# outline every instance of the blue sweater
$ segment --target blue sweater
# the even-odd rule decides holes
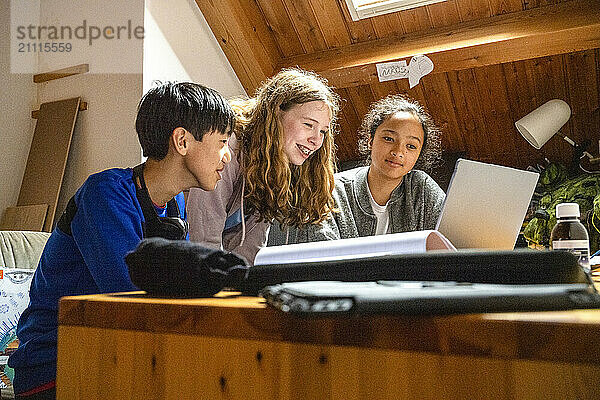
[[[75,194],[77,211],[71,223],[72,237],[56,228],[52,233],[44,249],[30,288],[30,303],[20,318],[17,329],[17,335],[20,341],[18,349],[10,356],[9,366],[15,369],[14,390],[19,394],[55,380],[56,373],[58,312],[58,301],[62,296],[129,291],[137,290],[130,279],[124,256],[138,245],[142,238],[144,217],[137,197],[131,169],[118,169],[114,168],[91,175]],[[185,218],[185,209],[183,193],[176,195],[181,217]],[[166,216],[166,208],[157,208],[158,216]]]

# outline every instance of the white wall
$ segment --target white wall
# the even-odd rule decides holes
[[[114,39],[110,41],[97,40],[91,47],[84,41],[74,41],[73,47],[84,50],[79,53],[73,52],[65,58],[56,59],[50,54],[42,54],[39,60],[39,71],[47,71],[64,67],[65,62],[74,65],[87,62],[90,66],[90,73],[68,77],[37,84],[39,103],[80,96],[88,105],[88,109],[79,113],[75,128],[57,208],[57,216],[64,209],[69,199],[90,174],[112,167],[134,166],[140,162],[141,154],[134,125],[137,104],[142,94],[142,73],[143,40]],[[45,0],[41,2],[40,25],[61,24],[69,23],[73,27],[85,20],[98,26],[121,25],[132,19],[134,25],[143,26],[144,0],[111,0],[100,2],[92,0],[79,1],[74,3],[63,0]],[[120,49],[106,48],[106,45],[122,44]],[[130,73],[110,73],[114,71]],[[120,13],[113,13],[117,8]]]
[[[150,88],[154,80],[187,81],[193,81],[215,89],[228,98],[241,96],[245,96],[245,91],[215,38],[199,8],[193,0],[146,0],[144,55],[143,71],[144,77],[144,92]]]
[[[129,18],[141,21],[144,17],[145,36],[143,47],[134,48],[126,61],[104,57],[99,61],[92,52],[84,56],[74,54],[66,66],[63,61],[43,56],[37,60],[37,69],[42,72],[85,62],[90,64],[90,73],[63,78],[39,84],[32,84],[32,75],[10,74],[9,45],[9,0],[1,0],[0,17],[1,47],[0,70],[3,86],[0,91],[1,125],[0,190],[0,212],[16,204],[35,125],[29,114],[43,102],[79,96],[88,103],[88,110],[79,112],[57,210],[59,215],[69,198],[91,173],[112,167],[133,166],[141,161],[141,153],[134,126],[137,104],[144,90],[151,86],[152,80],[191,80],[214,88],[227,97],[245,95],[244,90],[197,6],[193,0],[146,0],[146,8],[142,0],[109,0],[84,7],[78,2],[68,2],[64,0],[45,0],[41,2],[40,24],[54,24],[68,20],[75,21],[84,17],[86,10],[102,7],[99,14],[110,8],[116,22]],[[132,73],[93,73],[95,68],[108,68],[112,62],[118,66],[128,65],[133,61],[139,63],[140,71]]]
[[[33,135],[34,121],[30,115],[35,105],[36,89],[32,79],[32,74],[11,74],[10,63],[10,44],[9,40],[10,26],[10,0],[0,0],[0,42],[0,81],[3,85],[0,89],[0,147],[1,151],[0,164],[0,214],[7,207],[16,205],[17,200]]]

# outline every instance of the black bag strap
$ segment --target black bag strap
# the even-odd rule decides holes
[[[146,221],[154,220],[158,223],[159,219],[149,195],[145,182],[143,174],[144,164],[142,163],[133,168],[133,178],[136,189],[136,196],[141,207]],[[180,218],[179,207],[174,197],[167,204],[167,217],[173,217]]]
[[[147,189],[143,175],[144,164],[143,163],[133,168],[133,178],[136,191],[136,196],[141,207],[146,223],[152,223],[159,224],[160,220],[154,208]],[[78,209],[75,200],[75,196],[72,196],[68,202],[66,207],[59,220],[56,226],[64,233],[72,237],[71,224]],[[174,197],[167,204],[167,216],[170,217],[180,218],[179,207]],[[146,228],[144,225],[144,237],[146,237]]]

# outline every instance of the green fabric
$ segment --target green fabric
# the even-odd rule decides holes
[[[535,197],[539,199],[536,206],[536,215],[541,215],[532,218],[525,227],[523,234],[529,242],[548,247],[551,231],[556,223],[555,210],[557,204],[565,202],[574,202],[579,204],[582,222],[587,228],[590,239],[590,249],[593,254],[600,246],[600,233],[595,227],[600,227],[600,175],[582,175],[568,179],[565,167],[559,164],[551,164],[541,173]],[[540,216],[547,214],[547,220]]]

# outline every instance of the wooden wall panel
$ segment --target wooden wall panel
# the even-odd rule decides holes
[[[473,68],[468,70],[457,71],[448,73],[448,80],[455,110],[458,117],[458,132],[444,131],[443,134],[446,142],[449,141],[448,137],[458,135],[462,138],[463,146],[453,149],[445,147],[444,150],[448,150],[465,151],[467,157],[474,157],[472,155],[483,154],[489,146],[488,137],[484,135],[485,129],[484,115],[478,97],[478,90]]]
[[[568,89],[568,99],[565,100],[571,105],[572,113],[569,123],[571,128],[571,133],[570,138],[580,144],[585,140],[595,138],[595,148],[600,137],[600,127],[597,122],[598,118],[600,100],[599,97],[599,88],[597,84],[597,77],[595,51],[594,50],[569,54],[564,56],[566,77],[566,81]]]
[[[449,85],[445,74],[438,74],[425,77],[427,79],[422,79],[418,86],[422,86],[425,98],[427,108],[437,125],[442,131],[442,143],[445,149],[456,151],[464,149],[464,141],[460,132],[457,115],[454,107]]]
[[[522,162],[527,162],[519,157],[519,149],[523,146],[517,146],[515,143],[519,135],[514,128],[513,122],[514,120],[510,112],[502,71],[502,65],[496,65],[475,69],[475,76],[479,92],[479,99],[484,119],[485,128],[484,132],[480,132],[480,141],[484,136],[487,140],[487,148],[481,153],[476,155],[476,159],[487,162],[498,162],[504,165],[527,167]]]
[[[339,161],[357,160],[360,158],[357,146],[357,130],[364,115],[358,115],[352,103],[348,100],[349,96],[346,89],[338,89],[337,92],[343,100],[342,99],[341,109],[338,118],[341,132],[335,139],[337,147],[337,156]]]

